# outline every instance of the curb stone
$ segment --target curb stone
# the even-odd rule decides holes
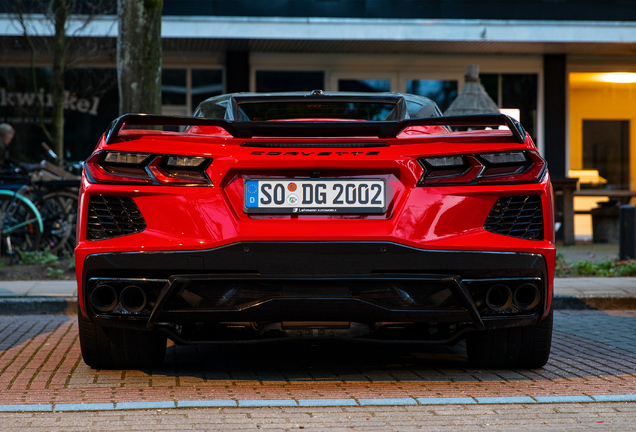
[[[612,296],[580,297],[561,295],[556,295],[553,299],[553,309],[558,310],[632,310],[636,309],[636,297],[618,296]]]
[[[0,299],[0,315],[22,315],[45,314],[76,314],[78,309],[78,303],[77,298],[73,297],[5,297]]]

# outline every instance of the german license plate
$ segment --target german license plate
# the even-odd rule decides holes
[[[365,214],[375,213],[380,214],[386,212],[386,181],[381,179],[244,179],[244,212],[249,213],[310,214],[360,213]]]

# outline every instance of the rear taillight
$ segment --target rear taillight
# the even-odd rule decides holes
[[[162,155],[146,153],[122,152],[105,151],[94,154],[86,161],[85,166],[90,182],[103,183],[173,185],[212,185],[206,171],[212,161],[212,158],[176,155]]]
[[[543,178],[546,170],[546,161],[534,151],[507,151],[460,155],[452,155],[417,158],[424,172],[417,186],[479,184],[500,184],[531,183],[539,181]]]
[[[478,177],[484,166],[472,155],[466,155],[464,156],[448,156],[420,158],[420,164],[424,167],[425,172],[418,185],[442,185],[452,183],[470,183]]]
[[[209,165],[210,159],[201,157],[171,156],[158,156],[148,166],[150,173],[154,176],[156,180],[163,184],[169,183],[172,184],[208,184],[209,181],[205,171]]]
[[[531,151],[525,152],[505,152],[503,155],[509,154],[515,156],[520,156],[516,159],[511,158],[499,160],[496,159],[490,162],[486,159],[486,155],[497,155],[497,153],[492,153],[481,155],[487,163],[487,167],[482,176],[476,183],[481,184],[504,183],[530,183],[538,181],[542,178],[546,170],[546,162],[538,153]],[[521,157],[525,158],[522,161]]]

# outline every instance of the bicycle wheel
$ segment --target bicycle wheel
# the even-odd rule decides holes
[[[77,195],[70,192],[61,191],[48,193],[42,197],[42,201],[37,203],[37,207],[41,212],[44,224],[44,231],[42,240],[40,244],[40,249],[48,248],[51,253],[61,253],[68,252],[72,253],[75,247],[77,210],[77,205],[78,199]]]
[[[0,212],[2,215],[2,250],[11,252],[15,250],[19,252],[26,252],[35,251],[39,244],[42,233],[39,226],[35,212],[24,202],[11,196],[4,196],[0,195]]]

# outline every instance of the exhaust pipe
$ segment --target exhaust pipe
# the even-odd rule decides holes
[[[134,313],[139,312],[145,308],[147,301],[147,297],[144,291],[139,287],[134,285],[130,285],[122,290],[120,297],[121,305],[126,311],[130,313]]]
[[[118,302],[116,290],[112,286],[108,285],[100,285],[93,290],[90,297],[91,304],[94,309],[100,312],[109,312],[114,309]]]
[[[514,292],[514,302],[517,307],[522,310],[527,310],[531,309],[535,307],[539,304],[541,296],[538,288],[534,285],[529,283],[525,283],[516,288]]]
[[[508,286],[501,284],[491,286],[486,293],[485,300],[486,304],[491,310],[496,311],[502,311],[508,308],[512,303],[512,299],[513,297],[512,292]]]

